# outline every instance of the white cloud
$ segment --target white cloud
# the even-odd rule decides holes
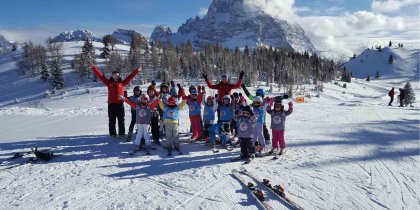
[[[379,38],[386,37],[391,37],[396,33],[401,33],[408,30],[418,30],[418,24],[416,24],[416,17],[390,17],[366,11],[358,11],[353,13],[347,13],[342,16],[323,16],[301,17],[299,18],[299,22],[305,30],[307,34],[318,50],[330,50],[332,49],[346,54],[351,55],[354,50],[362,45],[365,38],[370,38],[375,37]],[[354,43],[354,39],[358,41],[360,45],[350,46],[349,43]],[[411,39],[416,38],[414,35]]]
[[[266,0],[262,1],[250,0],[244,0],[244,2],[245,8],[253,12],[263,11],[268,14],[274,17],[286,20],[290,22],[294,22],[297,20],[297,16],[294,11],[293,6],[295,1],[293,0]]]
[[[200,8],[198,14],[201,18],[202,17],[206,15],[208,11],[208,8]]]
[[[376,12],[383,13],[391,12],[400,10],[401,8],[413,5],[419,5],[419,1],[417,0],[373,0],[371,5],[372,11]]]
[[[295,13],[308,12],[312,11],[312,9],[308,7],[297,7],[293,8],[293,10]]]

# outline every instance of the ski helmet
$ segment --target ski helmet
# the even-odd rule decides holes
[[[259,107],[260,106],[261,106],[263,101],[261,97],[260,96],[256,96],[253,101],[253,106]]]
[[[207,101],[207,105],[209,106],[213,105],[215,97],[211,96],[208,96],[206,100]]]
[[[223,98],[223,104],[225,104],[225,100],[227,100],[227,104],[230,104],[230,101],[231,99],[229,95],[225,95]]]
[[[263,89],[257,89],[256,91],[256,95],[259,96],[264,97],[265,95],[265,90]]]
[[[146,94],[142,94],[139,99],[140,99],[140,103],[143,105],[146,105],[147,104],[149,100],[147,95]]]
[[[198,95],[198,93],[196,89],[194,89],[191,91],[191,95]]]
[[[249,116],[253,115],[253,112],[250,106],[248,104],[246,107],[245,105],[243,109],[242,110],[242,115],[245,116]]]
[[[225,74],[221,76],[221,79],[224,81],[228,80],[228,76]]]
[[[194,85],[190,85],[189,88],[190,93],[192,90],[196,90],[196,87]]]
[[[174,97],[169,97],[167,101],[168,106],[176,106],[176,98]]]
[[[135,86],[133,90],[134,94],[136,91],[141,91],[140,88],[140,86]]]

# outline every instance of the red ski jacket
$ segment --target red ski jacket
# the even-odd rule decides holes
[[[241,87],[242,81],[240,78],[236,84],[226,83],[221,82],[218,84],[212,85],[208,79],[206,80],[205,80],[209,88],[218,90],[218,102],[222,104],[223,98],[226,95],[231,95],[231,90],[233,89],[237,89]]]
[[[118,95],[124,95],[125,86],[129,83],[130,83],[133,78],[137,75],[140,70],[140,68],[138,68],[131,73],[126,79],[118,81],[111,81],[105,77],[103,73],[95,66],[93,66],[92,69],[95,74],[108,88],[108,104],[116,104],[114,103],[120,104],[124,102],[124,101],[120,99]]]

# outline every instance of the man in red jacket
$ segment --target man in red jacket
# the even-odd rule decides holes
[[[390,102],[389,102],[388,106],[392,106],[392,103],[394,99],[395,92],[394,91],[394,87],[392,87],[392,88],[389,92],[389,94],[388,94],[390,98]]]
[[[204,74],[202,75],[205,80],[207,84],[210,89],[217,89],[218,91],[218,98],[217,100],[219,104],[222,104],[223,98],[226,95],[231,95],[231,90],[240,88],[242,83],[242,80],[245,74],[244,71],[241,71],[240,74],[239,79],[236,84],[231,84],[229,80],[228,79],[227,75],[223,75],[222,77],[222,81],[218,84],[212,85],[209,80],[206,73],[202,73]]]
[[[92,65],[91,67],[96,76],[107,86],[108,90],[108,106],[109,128],[109,133],[112,138],[115,138],[117,134],[115,125],[116,123],[116,119],[118,119],[118,129],[119,127],[118,133],[121,138],[125,138],[125,126],[124,119],[125,115],[124,108],[124,101],[119,98],[119,95],[123,95],[124,93],[125,86],[131,82],[133,78],[137,75],[141,68],[139,67],[132,72],[127,78],[123,80],[120,76],[119,72],[116,71],[112,72],[112,75],[108,80],[104,75],[97,67]]]

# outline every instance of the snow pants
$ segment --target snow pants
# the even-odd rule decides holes
[[[135,123],[136,125],[136,110],[131,110],[131,120],[129,128],[129,133],[131,133],[132,135],[134,128]]]
[[[174,147],[176,151],[180,151],[180,146],[179,133],[179,129],[178,124],[173,124],[167,123],[166,125],[165,123],[166,136],[167,148],[170,153]]]
[[[236,137],[238,133],[237,122],[238,121],[236,121],[233,119],[232,119],[230,127],[231,131],[232,131],[236,134],[234,136]]]
[[[206,130],[208,133],[210,137],[210,139],[209,143],[212,144],[214,143],[216,138],[216,134],[219,133],[219,127],[216,123],[215,125],[205,125],[208,126],[207,130]]]
[[[201,116],[199,115],[193,115],[189,117],[190,119],[191,124],[192,134],[193,139],[195,139],[201,136],[203,131],[202,129],[201,120]]]
[[[125,135],[125,123],[124,125],[125,118],[125,114],[124,107],[123,103],[115,103],[111,104],[108,104],[108,108],[109,126],[109,133],[112,137],[112,135],[117,135],[116,130],[116,122],[118,119],[118,134],[121,135]]]
[[[239,138],[241,149],[241,157],[244,158],[250,158],[251,154],[255,154],[255,146],[252,138],[241,138],[241,137]]]
[[[220,132],[220,138],[223,144],[229,143],[228,142],[230,135],[231,130],[230,129],[230,122],[221,122],[220,125],[219,134]]]
[[[265,140],[263,134],[263,124],[261,123],[256,123],[255,126],[253,136],[254,143],[258,142],[261,147],[265,147],[266,145]]]
[[[270,134],[266,125],[266,123],[264,123],[263,126],[263,130],[264,140],[265,138],[266,142],[269,142],[271,138],[270,135]]]
[[[148,124],[137,124],[137,133],[136,138],[134,142],[135,145],[139,146],[141,143],[142,136],[145,140],[145,145],[148,146],[149,146],[151,142],[150,135],[148,132],[150,125]]]
[[[159,130],[159,115],[157,114],[152,114],[151,122],[151,126],[152,138],[154,142],[159,142],[160,133]]]
[[[273,149],[278,149],[279,144],[281,149],[282,149],[286,148],[285,137],[285,130],[272,130],[273,141],[272,145]]]

